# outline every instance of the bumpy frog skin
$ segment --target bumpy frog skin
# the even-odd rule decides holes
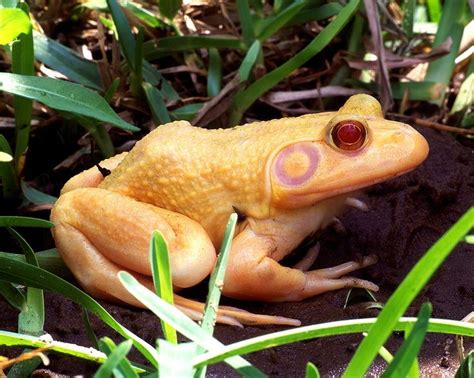
[[[141,306],[118,282],[117,271],[127,270],[148,287],[152,287],[148,253],[150,235],[155,228],[161,231],[169,245],[173,284],[176,290],[195,285],[209,275],[216,261],[216,248],[220,245],[229,215],[236,209],[243,216],[234,238],[223,290],[225,295],[240,299],[274,301],[298,301],[327,291],[350,287],[359,287],[377,290],[377,286],[370,282],[346,276],[350,272],[375,263],[377,258],[370,256],[331,268],[308,271],[316,258],[318,246],[311,248],[302,261],[292,268],[282,266],[278,262],[295,249],[305,238],[328,225],[360,189],[402,174],[415,168],[426,158],[428,151],[427,141],[408,125],[384,119],[378,101],[367,95],[358,95],[350,98],[339,111],[253,123],[225,130],[208,130],[194,127],[184,121],[173,122],[159,127],[137,143],[132,150],[101,162],[99,166],[112,170],[105,179],[95,166],[68,180],[50,216],[56,227],[53,232],[57,247],[64,260],[83,287],[94,296]],[[334,127],[342,122],[356,122],[363,127],[366,136],[359,147],[351,150],[339,148],[334,138]],[[288,319],[253,315],[230,308],[222,308],[219,320],[227,322],[298,324]],[[200,308],[197,303],[177,297],[176,303],[196,319]]]

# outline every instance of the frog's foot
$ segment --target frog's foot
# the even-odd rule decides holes
[[[316,260],[318,255],[319,255],[320,249],[320,243],[318,243],[312,247],[308,249],[304,257],[297,263],[292,267],[295,269],[299,269],[297,270],[305,271],[309,270]]]
[[[345,203],[347,206],[355,208],[362,211],[367,212],[369,209],[367,204],[363,201],[353,197],[348,197],[347,199],[346,197]]]
[[[242,327],[242,324],[249,325],[284,325],[297,326],[301,325],[300,320],[278,316],[255,314],[235,307],[227,306],[218,306],[217,321],[219,323],[232,325]],[[204,304],[196,301],[185,298],[175,294],[174,299],[174,304],[179,308],[193,320],[201,320],[204,309]]]
[[[321,292],[343,288],[350,287],[364,288],[373,291],[378,291],[379,287],[372,282],[352,277],[343,277],[347,274],[352,272],[374,264],[379,260],[375,255],[371,255],[362,258],[360,261],[351,261],[329,268],[316,270],[309,272],[305,286],[305,290],[322,290]]]
[[[234,240],[225,279],[224,292],[227,296],[243,299],[274,301],[289,301],[302,300],[329,291],[351,287],[366,288],[375,291],[379,290],[376,284],[361,279],[343,276],[346,274],[373,264],[378,260],[373,256],[369,256],[357,261],[353,261],[330,268],[304,272],[298,269],[294,269],[282,266],[272,256],[279,246],[272,237],[256,234],[250,227],[243,230]]]

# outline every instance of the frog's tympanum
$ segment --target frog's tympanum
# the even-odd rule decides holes
[[[136,144],[132,150],[101,162],[100,166],[112,172],[104,177],[96,166],[70,179],[65,185],[51,215],[55,227],[53,232],[57,247],[64,260],[82,286],[93,296],[140,305],[118,281],[117,272],[127,270],[148,287],[152,287],[148,251],[152,230],[160,230],[169,245],[173,285],[176,290],[196,285],[211,273],[216,260],[216,249],[220,245],[229,215],[236,210],[241,218],[234,238],[223,289],[225,296],[249,300],[276,301],[298,301],[328,291],[351,287],[378,289],[373,283],[346,275],[354,271],[375,263],[376,257],[370,256],[330,268],[310,270],[319,249],[318,245],[310,248],[305,257],[293,267],[282,266],[279,262],[296,248],[304,239],[330,224],[346,205],[363,207],[363,203],[352,197],[361,189],[405,173],[417,167],[428,155],[427,141],[409,125],[384,119],[379,102],[368,95],[357,95],[350,98],[338,112],[329,112],[248,124],[226,130],[210,130],[194,127],[184,120],[160,126]],[[265,323],[298,324],[294,320],[250,314],[237,309],[221,308],[220,321],[235,324],[237,320],[247,323]],[[197,318],[199,304],[177,296],[176,304]]]

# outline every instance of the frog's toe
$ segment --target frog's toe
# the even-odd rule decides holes
[[[299,269],[297,270],[305,271],[309,270],[316,260],[318,255],[319,255],[320,249],[320,243],[317,243],[316,245],[308,249],[308,250],[303,258],[297,263],[292,267],[295,269]]]

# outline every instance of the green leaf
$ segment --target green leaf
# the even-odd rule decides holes
[[[455,378],[472,378],[474,375],[474,351],[471,351],[466,357],[461,364],[455,375]]]
[[[305,7],[287,23],[287,26],[292,25],[298,25],[306,23],[312,21],[318,21],[337,15],[341,11],[343,7],[340,3],[336,2],[332,2],[325,4],[321,5],[317,4],[312,6],[307,6]]]
[[[167,123],[171,121],[171,119],[165,103],[162,94],[158,89],[147,82],[142,82],[142,87],[144,91],[146,98],[151,110],[154,122],[159,125]]]
[[[116,114],[105,100],[95,92],[78,84],[68,82],[45,77],[34,77],[18,75],[7,73],[0,73],[0,90],[35,100],[55,109],[81,115],[112,124],[125,130],[134,131],[138,131],[138,128],[124,121]]]
[[[46,250],[36,252],[35,255],[38,260],[40,267],[52,273],[64,276],[71,275],[71,274],[67,267],[55,248]],[[8,258],[25,263],[25,255],[14,253],[0,252],[0,257]]]
[[[276,33],[290,21],[306,4],[306,0],[295,0],[291,5],[280,12],[274,17],[270,19],[270,22],[267,22],[263,29],[256,37],[262,42],[269,38]]]
[[[397,352],[393,360],[382,375],[382,378],[403,378],[407,377],[411,368],[416,361],[418,355],[424,340],[427,330],[432,310],[432,306],[428,303],[423,303],[416,322],[410,332],[409,335]]]
[[[317,368],[312,362],[308,362],[306,366],[306,370],[305,375],[306,378],[319,378],[320,376],[319,372]]]
[[[100,349],[107,354],[108,358],[100,367],[95,374],[94,377],[99,378],[109,378],[112,374],[117,378],[117,372],[121,373],[123,377],[138,377],[137,373],[133,369],[130,363],[126,357],[130,350],[133,342],[129,340],[123,342],[117,346],[110,338],[104,337],[99,341]]]
[[[23,194],[25,197],[27,199],[31,202],[35,204],[53,204],[56,202],[57,198],[55,197],[42,192],[36,189],[32,186],[25,182],[26,181],[21,180],[21,187]]]
[[[84,347],[74,344],[56,341],[52,343],[43,340],[42,338],[29,335],[18,334],[18,333],[0,330],[0,345],[9,346],[25,346],[33,348],[38,348],[47,347],[52,351],[65,354],[70,355],[90,361],[101,362],[105,361],[106,357],[103,353],[88,347]]]
[[[28,34],[31,30],[31,23],[29,18],[21,9],[15,8],[0,8],[0,45],[5,45],[10,43],[14,41],[21,33]]]
[[[170,112],[170,116],[175,120],[183,120],[192,121],[195,117],[197,113],[202,107],[205,104],[201,103],[195,103],[191,104],[185,105]]]
[[[0,227],[30,227],[49,228],[54,227],[53,223],[49,221],[37,218],[26,217],[20,216],[0,216]]]
[[[439,0],[427,0],[428,14],[429,12],[430,19],[432,22],[439,23],[441,16],[441,1]]]
[[[259,40],[255,40],[247,52],[239,68],[239,77],[241,82],[247,81],[254,66],[257,61],[261,48],[261,44]]]
[[[19,315],[18,322],[18,332],[38,336],[43,333],[44,317],[44,299],[42,290],[32,287],[28,287],[26,291],[26,303]],[[38,260],[32,248],[22,236],[12,228],[8,228],[9,233],[18,241],[23,252],[27,263],[38,268],[39,265]]]
[[[451,78],[455,66],[455,62],[459,49],[464,27],[470,18],[466,0],[458,1],[445,1],[442,14],[433,45],[433,49],[438,46],[449,38],[451,38],[452,42],[450,53],[434,61],[430,62],[425,77],[425,81],[431,81],[439,83],[442,89],[438,98],[432,102],[440,105],[444,97],[445,92]]]
[[[169,304],[173,305],[173,289],[168,247],[166,241],[163,236],[159,231],[154,231],[150,243],[150,265],[152,269],[152,274],[155,290],[157,295]],[[162,327],[166,340],[171,343],[177,344],[177,334],[175,329],[165,321],[161,320]]]
[[[194,357],[196,353],[196,343],[187,343],[175,344],[159,338],[158,343],[158,347],[160,358],[159,377],[194,377],[194,369],[192,363]]]
[[[128,291],[151,311],[161,319],[168,323],[180,333],[206,350],[219,350],[225,346],[203,330],[195,323],[178,309],[161,299],[135,279],[132,275],[122,270],[118,275],[120,281]],[[261,377],[265,376],[260,371],[241,357],[234,357],[225,361],[239,372],[238,373],[245,376]]]
[[[209,282],[209,287],[207,299],[204,311],[204,315],[200,327],[210,335],[212,335],[214,329],[214,325],[216,321],[217,313],[226,271],[228,260],[230,253],[238,217],[236,213],[232,213],[229,218],[225,231],[223,240],[215,267],[211,275]]]
[[[241,50],[245,48],[245,47],[239,39],[232,36],[173,36],[169,37],[165,37],[157,40],[151,40],[144,43],[144,56],[148,59],[155,59],[160,57],[163,55],[168,55],[173,52],[205,48],[230,49],[236,49]]]
[[[415,15],[416,0],[404,0],[402,8],[403,16],[402,27],[408,38],[413,38],[414,32],[413,28]]]
[[[345,334],[359,334],[372,329],[377,320],[376,318],[365,318],[339,321],[300,327],[268,334],[237,342],[206,353],[202,355],[197,356],[195,360],[195,368],[220,362],[229,357],[239,355],[243,355],[270,348],[306,340],[315,339],[321,337],[342,335]],[[474,324],[458,321],[443,319],[430,319],[428,328],[428,332],[434,332],[453,335],[460,334],[471,337],[474,336]],[[417,319],[412,317],[404,317],[398,319],[393,330],[396,331],[405,331],[411,328]]]
[[[221,58],[217,49],[215,48],[209,48],[209,64],[207,80],[207,96],[212,97],[217,96],[221,89],[222,73],[222,65]]]
[[[8,303],[20,311],[23,309],[26,304],[26,299],[22,291],[13,285],[7,282],[0,281],[0,295],[2,295]]]
[[[173,20],[175,16],[181,7],[182,3],[182,0],[160,0],[159,3],[159,8],[161,15],[170,20]]]
[[[96,90],[101,90],[101,79],[98,67],[96,63],[90,60],[84,58],[71,49],[53,40],[41,33],[35,31],[33,34],[34,38],[35,55],[36,59],[53,69],[61,73],[73,81]]]
[[[372,361],[375,357],[379,349],[390,335],[399,318],[406,310],[410,304],[426,284],[437,269],[457,244],[474,225],[474,207],[472,207],[432,246],[418,262],[388,300],[368,335],[359,346],[354,356],[350,362],[344,376],[363,376]]]
[[[111,13],[117,32],[120,46],[123,54],[131,70],[131,71],[135,71],[135,58],[136,54],[135,51],[136,47],[135,40],[132,33],[126,17],[117,1],[115,0],[107,0],[107,4]]]
[[[295,70],[305,63],[322,50],[342,29],[347,23],[358,8],[360,0],[351,0],[341,11],[333,21],[328,25],[302,50],[283,64],[265,75],[251,85],[246,89],[240,92],[235,96],[229,121],[231,126],[239,123],[244,112],[262,95],[282,80],[287,77]]]
[[[253,21],[250,13],[250,9],[249,5],[248,0],[237,0],[237,9],[239,17],[241,30],[242,30],[243,40],[248,48],[253,42],[255,38]]]
[[[5,281],[27,286],[50,290],[62,294],[76,303],[81,305],[91,312],[97,315],[105,323],[120,334],[125,337],[132,340],[135,347],[142,353],[144,357],[155,366],[158,366],[156,350],[150,345],[116,321],[98,302],[82,291],[68,282],[43,269],[11,259],[0,256],[0,277]]]

